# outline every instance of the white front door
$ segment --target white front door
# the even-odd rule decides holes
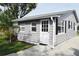
[[[41,20],[40,23],[40,43],[45,44],[49,44],[49,20],[47,19],[43,20]]]

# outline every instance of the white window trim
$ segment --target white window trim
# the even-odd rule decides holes
[[[58,35],[62,35],[62,34],[65,34],[65,21],[64,21],[64,26],[61,26],[61,27],[64,27],[64,31],[60,33],[58,32]],[[60,25],[59,25],[60,26]],[[62,30],[61,31],[62,31]]]
[[[42,21],[48,21],[48,31],[47,32],[51,31],[50,30],[50,20],[46,19],[42,19],[44,20],[40,20],[40,32],[44,32],[42,30]]]
[[[33,33],[36,33],[37,31],[37,23],[35,22],[31,22],[31,26],[30,24],[31,28],[31,32]],[[36,27],[36,31],[32,31],[32,27]],[[36,23],[36,26],[32,26],[32,23]]]
[[[24,31],[23,31],[20,29],[20,33],[21,32],[25,32],[25,28]],[[25,27],[25,25],[23,26],[21,24],[20,28],[22,27]]]

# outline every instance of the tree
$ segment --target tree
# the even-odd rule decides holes
[[[8,37],[10,44],[12,40],[11,38],[12,34],[13,25],[7,14],[3,13],[1,14],[0,15],[0,29],[1,29],[5,30],[3,32],[7,35],[7,39]],[[5,32],[6,29],[7,32]]]
[[[0,9],[0,13],[2,10],[3,9]]]
[[[7,8],[5,11],[7,14],[8,10],[11,17],[12,15],[12,19],[19,18],[23,17],[24,16],[34,9],[35,9],[37,4],[35,3],[1,3],[0,5],[3,6],[5,7],[3,8]]]
[[[0,14],[0,28],[1,28],[8,31],[7,35],[8,35],[10,43],[12,42],[12,38],[11,37],[13,33],[12,34],[13,29],[13,25],[11,21],[13,19],[19,18],[24,16],[30,12],[31,10],[36,8],[36,4],[34,3],[32,3],[28,4],[30,3],[26,3],[22,4],[24,3],[16,4],[18,3],[13,4],[12,2],[12,4],[6,3],[1,3],[0,5],[5,7],[3,8],[5,9],[3,13]]]

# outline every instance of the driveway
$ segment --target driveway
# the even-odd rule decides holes
[[[18,53],[14,53],[7,55],[10,56],[79,56],[79,36],[74,37],[73,39],[67,40],[57,46],[53,49],[49,49],[49,47],[42,45],[37,45],[25,50],[17,52]]]

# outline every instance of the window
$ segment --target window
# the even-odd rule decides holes
[[[64,32],[64,21],[62,21],[62,32]]]
[[[25,26],[20,26],[20,31],[25,31]]]
[[[48,20],[44,20],[46,21],[42,21],[42,32],[48,32]]]
[[[72,21],[71,23],[71,30],[72,28]]]
[[[70,21],[68,21],[68,29],[70,29]]]
[[[56,35],[62,33],[66,32],[65,31],[65,21],[63,20],[61,20],[57,17],[55,17],[54,20],[56,20]]]
[[[36,32],[36,23],[34,21],[32,24],[32,31]]]
[[[72,29],[72,22],[70,21],[68,21],[68,29]]]
[[[58,33],[60,33],[64,32],[64,21],[58,21]]]
[[[73,28],[75,31],[75,23],[73,24],[74,28]]]
[[[61,33],[61,26],[58,26],[58,33]]]

